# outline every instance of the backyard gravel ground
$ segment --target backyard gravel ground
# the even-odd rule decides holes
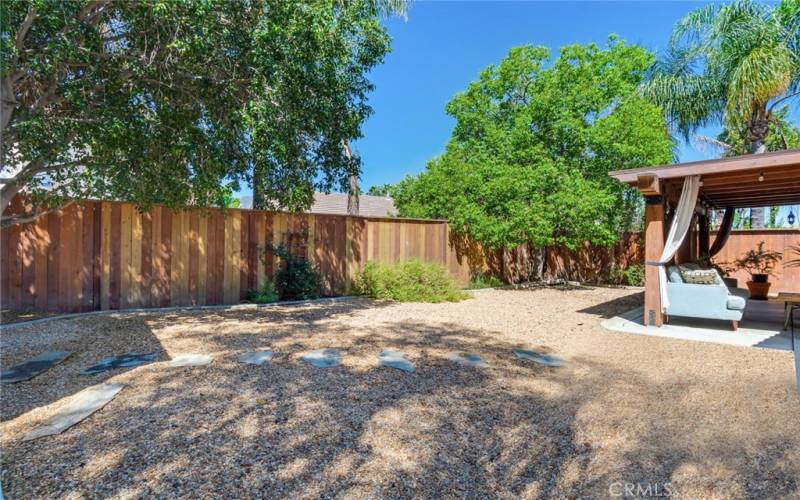
[[[18,327],[0,332],[2,363],[5,368],[48,350],[74,350],[73,357],[31,381],[2,387],[0,438],[3,490],[7,498],[199,496],[320,498],[451,497],[485,498],[606,497],[622,493],[627,483],[643,491],[693,498],[800,497],[800,406],[794,386],[793,358],[789,352],[698,343],[604,331],[601,320],[641,304],[641,291],[604,288],[477,291],[473,298],[456,304],[391,304],[362,299],[241,311],[209,311],[97,316]],[[20,439],[82,389],[102,381],[128,384],[109,405],[63,434],[24,443]],[[81,376],[77,372],[108,355],[158,351],[159,362],[93,377]],[[319,369],[299,360],[304,353],[319,348],[338,348],[344,355],[341,367]],[[565,359],[564,368],[546,368],[515,358],[512,348],[536,348]],[[412,374],[378,366],[378,354],[385,349],[402,350],[417,368]],[[168,359],[182,353],[206,353],[216,358],[208,367],[167,368]],[[454,352],[476,352],[491,365],[487,368],[462,367],[446,359]],[[268,366],[237,363],[239,353],[272,349],[276,354]]]

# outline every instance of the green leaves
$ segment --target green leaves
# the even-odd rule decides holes
[[[687,138],[700,127],[719,121],[730,131],[739,131],[752,152],[762,149],[766,139],[772,108],[779,102],[796,92],[800,81],[800,1],[784,0],[777,6],[745,0],[738,0],[728,4],[714,4],[693,11],[675,25],[668,50],[651,70],[651,77],[641,90],[643,95],[664,109],[674,129]]]
[[[588,240],[602,245],[614,242],[618,231],[629,228],[639,199],[606,175],[609,170],[669,162],[671,145],[660,109],[634,94],[653,58],[641,47],[629,46],[611,37],[604,50],[594,45],[563,47],[557,60],[550,62],[548,48],[527,46],[514,48],[503,61],[480,72],[479,78],[451,100],[446,109],[457,121],[444,155],[431,161],[422,174],[404,179],[391,190],[397,206],[403,216],[448,218],[452,227],[491,248],[512,247],[529,241],[538,247],[562,243],[572,249]]]
[[[3,103],[3,175],[17,173],[15,186],[2,186],[3,203],[21,187],[43,199],[92,196],[132,200],[144,207],[157,202],[172,205],[213,205],[224,197],[226,186],[248,183],[271,205],[291,209],[307,208],[315,188],[324,190],[342,185],[361,165],[343,156],[342,143],[361,137],[360,125],[371,112],[366,97],[372,86],[366,75],[389,51],[389,39],[378,17],[406,2],[315,0],[292,2],[280,0],[191,0],[180,2],[104,2],[39,0],[35,2],[0,2],[0,76],[15,98]],[[28,165],[44,165],[35,173]]]

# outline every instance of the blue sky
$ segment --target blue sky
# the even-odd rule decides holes
[[[480,70],[501,60],[511,47],[527,44],[548,46],[556,54],[560,47],[568,44],[593,42],[603,46],[612,32],[629,43],[639,44],[657,52],[665,46],[674,23],[691,10],[703,6],[704,2],[567,2],[417,1],[411,5],[407,19],[392,18],[385,21],[392,39],[392,51],[381,65],[372,72],[371,79],[376,88],[368,100],[375,111],[363,126],[364,137],[353,145],[363,161],[362,187],[396,182],[406,175],[422,172],[427,161],[442,152],[455,122],[443,111],[447,102],[477,76]],[[681,162],[715,157],[714,151],[701,151],[684,144],[679,153]],[[702,131],[708,135],[716,135],[717,129]]]
[[[602,46],[612,32],[627,41],[657,51],[665,46],[674,23],[692,9],[702,6],[702,2],[435,2],[418,1],[411,5],[406,21],[396,18],[386,21],[392,40],[392,51],[386,58],[385,63],[374,70],[371,78],[376,87],[369,101],[375,112],[363,126],[364,137],[354,144],[363,161],[362,185],[365,189],[372,185],[398,182],[404,175],[421,171],[429,159],[441,153],[455,121],[444,112],[445,103],[477,77],[480,70],[501,60],[511,47],[527,44],[548,46],[556,53],[561,46],[576,43],[596,43]],[[682,161],[705,158],[711,155],[684,146],[679,154]]]

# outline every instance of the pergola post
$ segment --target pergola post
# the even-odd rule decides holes
[[[647,196],[645,212],[645,259],[646,263],[645,280],[644,321],[646,325],[661,326],[664,322],[665,318],[662,312],[659,285],[659,266],[652,264],[659,260],[664,248],[664,204],[662,196]]]
[[[710,244],[710,221],[708,216],[705,212],[704,214],[698,214],[698,224],[699,228],[698,239],[698,254],[700,258],[706,258],[709,256]]]
[[[697,260],[697,246],[695,241],[696,239],[695,221],[694,217],[685,238],[681,246],[678,250],[675,256],[676,262],[683,263],[693,262]]]

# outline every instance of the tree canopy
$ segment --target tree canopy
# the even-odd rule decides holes
[[[375,185],[371,186],[367,193],[367,195],[373,196],[390,197],[392,196],[392,192],[394,185],[387,183],[380,185]]]
[[[383,14],[404,9],[400,0],[308,0],[301,2],[278,0],[208,0],[131,2],[106,0],[61,1],[33,0],[26,2],[0,2],[0,74],[2,90],[2,210],[20,190],[37,203],[34,212],[13,220],[24,220],[68,198],[105,197],[133,201],[145,207],[155,202],[171,205],[212,205],[224,198],[225,190],[242,182],[252,184],[271,205],[291,209],[309,207],[315,189],[344,188],[349,175],[359,173],[359,159],[345,157],[342,145],[361,136],[360,126],[371,110],[365,99],[372,86],[366,75],[389,51],[389,39],[379,19]]]
[[[628,45],[612,37],[603,49],[593,44],[565,46],[553,61],[547,48],[530,46],[514,47],[502,61],[481,71],[479,78],[451,100],[445,110],[457,120],[444,154],[431,161],[419,176],[407,177],[391,190],[402,216],[448,218],[454,230],[466,233],[490,248],[511,247],[530,241],[536,248],[559,243],[573,248],[585,241],[603,244],[614,242],[620,230],[629,228],[642,201],[639,195],[606,176],[610,170],[670,162],[672,146],[661,110],[635,93],[653,59],[644,48]]]
[[[737,0],[729,4],[715,3],[691,12],[675,25],[668,48],[653,67],[648,82],[643,87],[643,94],[664,109],[673,128],[688,137],[700,127],[721,122],[729,135],[738,135],[737,141],[746,145],[747,152],[763,152],[774,121],[779,118],[774,111],[794,102],[800,94],[800,0],[783,0],[777,5],[745,0]]]

